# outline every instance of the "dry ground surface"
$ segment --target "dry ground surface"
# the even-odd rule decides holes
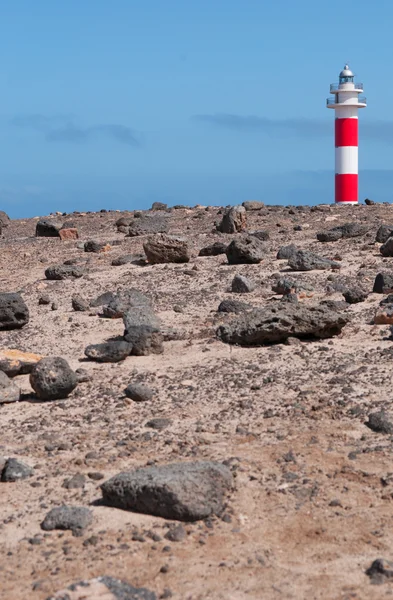
[[[364,425],[370,412],[391,407],[393,346],[388,325],[373,325],[373,314],[383,296],[371,293],[364,302],[347,306],[350,321],[336,338],[247,348],[224,344],[214,335],[218,325],[236,316],[216,312],[220,301],[230,297],[262,307],[281,300],[271,291],[273,273],[288,274],[315,287],[314,296],[299,301],[312,305],[324,299],[344,300],[331,284],[344,278],[360,283],[371,292],[376,274],[391,267],[393,258],[382,258],[374,237],[380,223],[393,224],[393,206],[266,208],[247,214],[248,228],[269,230],[266,257],[260,264],[228,266],[225,255],[198,258],[199,249],[217,240],[230,241],[237,236],[214,233],[214,222],[220,218],[217,207],[170,210],[170,233],[186,236],[193,251],[189,264],[111,266],[114,257],[142,252],[143,237],[130,238],[116,231],[115,222],[121,216],[134,214],[114,212],[70,215],[79,230],[80,242],[90,239],[109,242],[111,250],[98,254],[86,254],[76,241],[34,237],[37,219],[13,220],[0,237],[0,292],[20,291],[30,311],[30,321],[22,330],[0,331],[0,346],[66,358],[73,368],[84,367],[92,377],[63,401],[43,402],[34,398],[28,376],[17,377],[25,398],[20,402],[0,406],[0,455],[15,457],[34,467],[34,477],[13,483],[0,483],[0,597],[9,600],[42,600],[73,582],[106,574],[155,591],[158,597],[189,600],[292,599],[379,599],[393,595],[393,581],[373,586],[364,571],[378,556],[393,560],[393,437],[372,431]],[[101,483],[118,472],[141,466],[193,460],[229,461],[235,475],[235,487],[223,516],[184,525],[187,533],[185,540],[173,543],[164,538],[169,523],[159,518],[98,505]],[[76,292],[91,301],[102,292],[133,287],[149,295],[164,324],[179,331],[178,339],[165,342],[163,355],[133,356],[118,364],[100,364],[84,359],[84,347],[124,334],[122,319],[103,319],[93,313],[73,311],[70,300]],[[39,526],[49,509],[62,504],[85,506],[93,509],[93,522],[80,538],[69,532],[43,532]],[[339,256],[342,270],[288,273],[287,261],[276,260],[277,248],[289,242],[331,258]],[[367,235],[326,244],[317,241],[315,232],[350,221],[370,224]],[[73,258],[88,260],[86,275],[78,280],[46,281],[45,267]],[[156,392],[153,400],[139,404],[125,398],[124,389],[131,381],[147,384]],[[248,275],[258,286],[245,296],[229,292],[234,274]],[[62,482],[79,473],[87,475],[84,489],[65,489]],[[164,430],[152,429],[145,424],[157,416],[171,420]],[[37,302],[44,293],[59,305],[57,311]],[[101,472],[103,480],[89,479],[90,472]]]

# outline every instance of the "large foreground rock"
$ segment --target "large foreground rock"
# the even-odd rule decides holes
[[[220,223],[217,227],[217,230],[223,233],[231,234],[245,231],[247,226],[246,209],[242,206],[235,206],[226,210],[223,215],[222,219]]]
[[[46,600],[158,600],[155,593],[145,588],[137,588],[123,581],[107,576],[103,576],[92,579],[82,581],[72,584],[67,588],[59,591],[53,595]]]
[[[17,293],[0,293],[0,330],[8,330],[21,328],[29,322],[29,311],[21,295]]]
[[[154,313],[150,307],[146,306],[139,306],[130,310],[124,315],[123,320],[125,326],[124,339],[132,345],[132,350],[131,354],[140,356],[147,355],[151,353],[158,354],[163,352],[163,336],[161,328],[161,321]]]
[[[297,252],[291,255],[288,261],[288,265],[295,271],[306,271],[317,270],[336,269],[340,269],[341,265],[337,262],[331,260],[320,256],[309,251],[303,250],[298,250]]]
[[[166,263],[185,263],[189,262],[190,258],[189,250],[187,240],[177,237],[164,234],[158,234],[148,239],[143,245],[144,250],[149,263],[153,264]]]
[[[229,245],[226,250],[227,259],[229,264],[259,264],[266,255],[266,248],[258,238],[251,236],[243,236],[232,241]]]
[[[218,337],[226,343],[244,345],[261,345],[282,342],[289,337],[308,338],[328,338],[338,334],[348,321],[348,317],[321,305],[310,307],[300,304],[280,303],[280,306],[274,306],[263,309],[256,309],[239,317],[230,323],[220,326],[217,331]]]
[[[75,373],[64,358],[60,357],[47,357],[38,362],[31,371],[30,378],[30,383],[38,398],[45,400],[49,400],[64,399],[74,390],[77,385],[77,377]]]
[[[176,463],[163,466],[156,466],[138,469],[132,472],[120,473],[101,486],[104,502],[108,505],[127,510],[183,521],[193,521],[206,518],[211,515],[218,514],[222,511],[226,495],[232,487],[232,476],[230,470],[225,466],[217,462],[190,462],[188,463]]]
[[[148,216],[146,215],[134,220],[129,227],[128,236],[132,237],[144,235],[149,235],[161,233],[167,233],[169,230],[169,221],[168,217]]]

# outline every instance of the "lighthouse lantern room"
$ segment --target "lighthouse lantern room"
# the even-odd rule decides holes
[[[335,109],[335,203],[340,204],[357,204],[358,200],[358,110],[367,106],[366,98],[362,95],[363,91],[363,84],[355,82],[353,73],[346,64],[339,76],[339,83],[330,85],[330,93],[334,96],[327,98],[327,108]]]

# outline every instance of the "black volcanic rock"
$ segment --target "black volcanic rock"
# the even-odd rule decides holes
[[[266,255],[266,249],[265,245],[255,237],[247,236],[241,236],[241,237],[234,239],[229,245],[226,250],[227,259],[229,264],[257,264],[261,262]]]
[[[77,385],[77,377],[75,373],[64,358],[60,357],[47,357],[39,361],[33,368],[30,374],[30,383],[38,398],[45,400],[49,400],[64,399],[74,390]]]
[[[0,330],[4,330],[19,329],[25,326],[29,321],[29,311],[21,295],[17,293],[0,293]]]
[[[328,338],[338,334],[349,320],[347,316],[331,310],[324,306],[313,306],[309,307],[301,304],[280,303],[280,305],[262,309],[257,309],[243,314],[231,322],[220,326],[217,331],[217,335],[223,342],[248,346],[284,342],[288,337],[311,338]]]
[[[46,279],[51,280],[61,280],[78,278],[82,277],[85,273],[85,271],[82,267],[74,265],[56,265],[48,267],[45,271],[45,275]]]
[[[206,518],[222,511],[225,497],[232,487],[232,475],[228,467],[216,462],[186,462],[165,465],[148,467],[118,474],[101,486],[104,503],[110,506],[165,518],[183,521],[194,521]]]
[[[48,219],[40,219],[36,225],[36,229],[35,233],[36,237],[60,237],[59,231],[63,225],[61,223]]]

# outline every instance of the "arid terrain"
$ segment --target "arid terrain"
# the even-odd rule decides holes
[[[379,582],[365,573],[375,559],[393,560],[393,424],[390,430],[393,347],[387,309],[385,325],[373,322],[380,303],[389,293],[372,293],[376,274],[393,269],[393,257],[383,257],[375,237],[381,224],[393,225],[393,205],[358,206],[263,207],[245,212],[242,233],[221,233],[216,230],[224,209],[202,206],[135,213],[116,211],[49,216],[59,222],[72,221],[80,239],[35,236],[38,219],[12,220],[3,228],[0,240],[0,292],[19,292],[29,309],[29,321],[23,328],[0,330],[0,352],[10,349],[65,358],[74,370],[82,368],[87,372],[67,399],[45,401],[36,396],[25,373],[11,379],[22,391],[21,401],[0,404],[0,457],[17,459],[34,469],[32,476],[0,484],[0,597],[6,600],[45,600],[73,583],[107,575],[154,592],[157,598],[180,600],[302,599],[313,600],[377,600],[393,595],[393,581],[388,574]],[[103,505],[100,486],[114,475],[141,467],[193,461],[219,461],[232,471],[234,485],[220,514],[196,521],[183,521],[177,535],[169,535],[180,522]],[[217,310],[222,301],[231,299],[268,311],[273,307],[329,305],[347,322],[338,332],[324,337],[289,335],[283,341],[249,346],[222,342],[216,330],[242,316]],[[102,318],[100,306],[76,310],[71,301],[77,294],[89,304],[101,294],[135,288],[149,297],[165,331],[162,353],[131,355],[116,364],[86,359],[85,346],[123,337],[123,318]],[[128,226],[115,226],[121,216],[129,223],[145,218],[167,220],[169,234],[186,238],[191,259],[185,263],[148,264],[143,247],[149,235],[126,236]],[[216,242],[227,244],[247,233],[266,230],[262,260],[254,264],[228,264],[226,255],[198,256],[200,250]],[[42,530],[41,525],[49,510],[62,505],[89,507],[93,520],[78,536],[67,530]],[[334,261],[332,268],[296,272],[276,255],[281,247],[290,244]],[[361,234],[321,243],[315,234],[349,222],[364,226]],[[44,270],[71,260],[83,268],[83,277],[48,281]],[[295,279],[300,291],[286,299],[271,289],[280,277]],[[138,403],[124,393],[130,383],[142,384],[154,392],[151,398]],[[250,293],[231,292],[234,275],[246,276],[256,285]],[[370,413],[386,412],[387,427],[366,427]],[[362,302],[345,303],[343,291],[363,289]],[[103,242],[101,252],[85,252],[84,241]],[[115,267],[111,261],[124,255],[135,255],[132,261]],[[77,474],[77,487],[66,483]]]

